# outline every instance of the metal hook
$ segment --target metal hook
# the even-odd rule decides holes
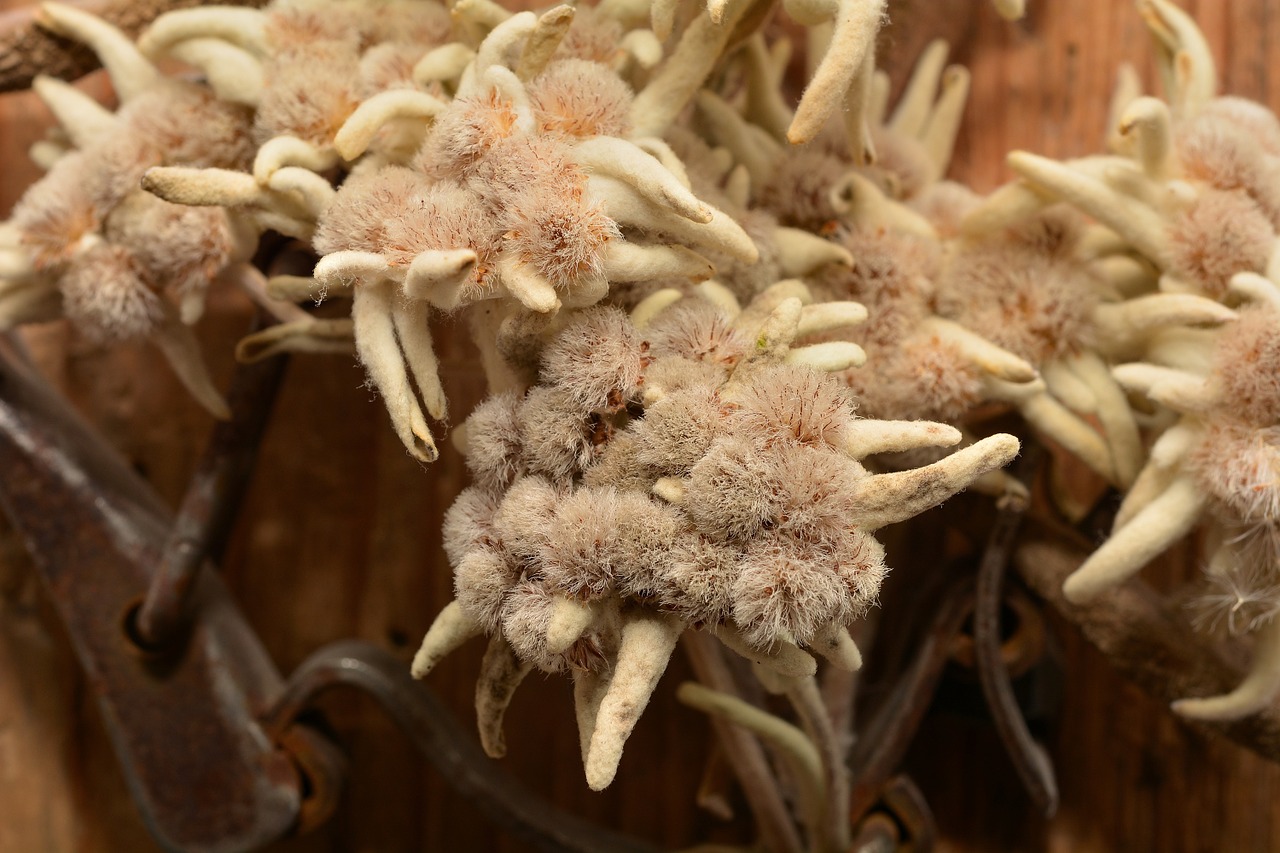
[[[218,561],[252,475],[258,448],[288,360],[282,357],[237,366],[228,396],[232,417],[216,425],[186,492],[155,573],[137,613],[136,628],[141,639],[149,645],[162,646],[175,640],[189,620],[191,595],[205,560]]]
[[[342,640],[319,649],[293,673],[276,703],[263,718],[268,731],[284,732],[323,692],[342,686],[358,689],[375,699],[453,787],[476,803],[492,820],[526,842],[550,853],[655,853],[655,848],[642,841],[598,827],[553,807],[503,773],[481,751],[474,737],[466,733],[429,688],[411,678],[404,662],[372,644],[356,640]]]
[[[259,848],[291,831],[299,815],[301,781],[293,760],[268,737],[256,716],[280,691],[280,678],[262,646],[214,572],[200,573],[191,590],[192,609],[200,615],[182,641],[157,650],[139,642],[134,625],[140,590],[147,589],[170,528],[168,511],[152,490],[21,362],[8,343],[0,340],[0,492],[0,503],[25,539],[37,569],[59,613],[99,707],[131,793],[155,839],[167,850],[230,852]]]

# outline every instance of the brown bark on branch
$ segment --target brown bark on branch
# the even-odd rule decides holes
[[[1132,579],[1083,607],[1066,601],[1061,590],[1063,580],[1081,564],[1088,554],[1070,545],[1042,540],[1023,545],[1016,553],[1015,564],[1027,583],[1085,635],[1125,677],[1164,703],[1187,697],[1218,695],[1231,691],[1245,676],[1241,667],[1231,661],[1225,650],[1194,634],[1186,620],[1181,618],[1144,581]],[[1280,710],[1273,708],[1261,714],[1229,723],[1184,722],[1193,728],[1224,736],[1269,760],[1280,762]]]
[[[98,68],[100,64],[92,51],[77,43],[46,30],[37,23],[39,4],[29,6],[0,14],[0,93],[28,88],[36,75],[43,74],[69,80],[77,78]],[[69,4],[97,15],[134,37],[157,17],[170,10],[200,5],[200,0],[78,0],[68,0]],[[263,6],[267,0],[220,0],[226,5]]]

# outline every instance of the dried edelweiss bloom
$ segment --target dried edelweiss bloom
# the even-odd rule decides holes
[[[1155,269],[1159,291],[1167,293],[1192,293],[1220,301],[1228,298],[1233,276],[1242,273],[1264,274],[1276,244],[1276,231],[1280,224],[1280,176],[1272,149],[1280,140],[1280,125],[1264,108],[1237,98],[1217,98],[1216,70],[1202,35],[1187,14],[1165,0],[1149,0],[1142,6],[1148,25],[1165,49],[1166,79],[1174,82],[1168,103],[1122,87],[1117,91],[1113,147],[1125,160],[1097,156],[1065,165],[1018,151],[1010,155],[1009,163],[1031,186],[1068,201],[1115,233],[1111,255],[1133,250]],[[1025,187],[1005,197],[1006,215],[1024,215],[1031,189]],[[1129,264],[1116,264],[1126,287],[1149,289],[1151,282],[1142,277],[1135,281]]]
[[[94,49],[106,66],[122,102],[114,115],[67,83],[40,77],[34,87],[58,120],[72,148],[58,152],[46,147],[48,174],[23,194],[0,238],[0,316],[5,327],[64,315],[87,336],[104,341],[145,338],[155,341],[193,396],[215,415],[226,416],[226,404],[208,376],[189,326],[202,316],[207,289],[218,277],[240,278],[251,275],[245,262],[252,249],[224,210],[192,208],[163,201],[141,190],[140,183],[148,168],[173,165],[207,168],[245,167],[254,153],[248,134],[252,113],[246,107],[220,100],[205,86],[164,77],[120,31],[87,13],[56,3],[43,7],[47,26]]]
[[[1083,261],[1050,242],[1042,229],[1028,228],[1026,235],[1003,231],[979,240],[962,241],[945,251],[924,220],[908,227],[914,212],[885,197],[877,196],[878,215],[865,208],[851,227],[839,228],[840,241],[856,260],[851,270],[829,269],[819,279],[827,296],[856,299],[867,306],[871,322],[840,335],[860,343],[880,370],[846,372],[843,377],[873,417],[955,420],[984,401],[1011,403],[1038,430],[1069,449],[1101,475],[1116,483],[1130,482],[1141,464],[1141,446],[1126,399],[1091,346],[1096,299],[1093,273]],[[1103,437],[1080,414],[1098,414],[1106,432]],[[1089,379],[1059,381],[1067,366]],[[876,193],[864,180],[860,192]]]
[[[848,342],[804,342],[862,313],[847,303],[815,304],[792,282],[767,289],[742,310],[725,287],[703,287],[712,300],[660,290],[627,315],[612,307],[593,307],[574,314],[542,347],[540,382],[522,395],[507,392],[489,399],[465,423],[466,454],[477,483],[461,495],[446,520],[446,548],[455,572],[456,599],[434,622],[413,665],[420,678],[448,651],[480,632],[491,635],[476,694],[481,740],[492,755],[502,754],[501,713],[520,679],[533,668],[572,675],[588,783],[597,790],[612,782],[621,752],[685,628],[710,630],[735,652],[786,675],[811,675],[816,665],[807,648],[850,668],[857,658],[845,625],[873,604],[886,569],[875,529],[918,514],[1012,459],[1019,445],[1010,435],[993,436],[925,468],[884,475],[870,473],[858,460],[875,453],[956,444],[961,435],[941,423],[862,420],[846,388],[826,374],[862,361],[862,350]]]
[[[518,386],[537,362],[518,353],[563,310],[593,305],[613,284],[662,277],[701,281],[716,271],[703,249],[730,263],[754,262],[761,252],[733,217],[694,195],[680,159],[657,138],[712,69],[690,70],[690,58],[715,61],[692,47],[678,47],[662,66],[660,46],[602,10],[507,14],[496,7],[474,3],[458,10],[460,40],[433,46],[435,6],[423,3],[424,24],[410,41],[427,49],[407,80],[392,74],[383,88],[320,118],[339,117],[315,135],[267,110],[274,78],[268,73],[258,111],[263,143],[250,176],[153,170],[147,180],[155,191],[190,202],[241,205],[244,197],[284,191],[307,206],[269,226],[311,240],[321,257],[309,296],[350,295],[355,349],[385,402],[397,433],[415,458],[428,462],[437,455],[426,417],[446,417],[428,324],[431,311],[464,312],[477,331],[494,387]],[[278,4],[261,19],[227,18],[227,39],[245,41],[251,28],[258,43],[295,46],[270,54],[284,67],[319,50],[363,56],[388,43],[382,30],[354,34],[323,19],[330,5],[341,19],[344,4]],[[269,337],[272,352],[317,346],[317,335],[333,332],[316,321],[304,321],[245,340],[241,351],[257,352]],[[337,164],[351,172],[335,193],[322,173]],[[652,68],[648,86],[636,93],[627,78]],[[372,62],[385,71],[393,56],[382,50]],[[288,295],[306,293],[291,282]],[[558,409],[547,399],[548,418]]]
[[[1210,299],[1195,294],[1125,291],[1120,280],[1132,274],[1137,263],[1123,257],[1117,266],[1095,256],[1088,244],[1091,234],[1078,218],[1060,205],[1045,207],[1042,200],[1020,214],[1016,223],[1001,217],[1009,196],[1004,190],[974,204],[956,220],[956,237],[938,288],[937,312],[973,330],[981,329],[997,344],[1032,364],[1045,381],[1043,391],[1017,402],[1022,415],[1041,432],[1057,441],[1106,479],[1124,489],[1131,485],[1145,458],[1135,416],[1109,371],[1109,364],[1145,355],[1149,346],[1163,335],[1197,327],[1212,327],[1233,319],[1233,312]],[[1080,416],[1093,416],[1101,427],[1101,434],[1085,423]]]
[[[770,130],[797,145],[811,141],[823,132],[832,117],[841,113],[855,161],[874,160],[875,145],[869,140],[870,125],[887,84],[876,79],[874,56],[875,39],[887,12],[888,0],[788,0],[782,5],[789,16],[803,26],[826,27],[825,51],[792,116],[776,90],[781,74],[768,52],[757,52],[749,61],[766,73],[757,75],[752,100],[772,102],[765,109]],[[752,5],[748,0],[708,0],[706,7],[687,28],[680,42],[718,53]],[[679,0],[655,0],[651,6],[652,30],[664,41],[673,33]],[[1026,0],[993,0],[997,11],[1009,21],[1023,16]],[[776,91],[761,94],[758,90],[772,85]],[[695,53],[690,64],[698,61]]]
[[[826,131],[805,146],[785,150],[778,138],[786,109],[753,86],[778,74],[759,42],[744,52],[748,83],[741,111],[711,92],[700,93],[697,100],[708,137],[723,148],[698,151],[687,140],[668,135],[685,156],[690,176],[726,174],[723,193],[800,228],[776,228],[776,235],[801,234],[794,246],[817,263],[784,270],[785,274],[809,277],[827,298],[856,300],[869,308],[872,322],[832,335],[860,343],[878,366],[876,371],[847,371],[844,377],[867,412],[876,417],[954,420],[984,401],[1011,402],[1039,429],[1083,458],[1105,478],[1118,484],[1130,482],[1141,464],[1141,447],[1126,400],[1093,350],[1097,275],[1076,250],[1080,230],[1059,210],[1022,227],[981,234],[982,240],[959,240],[964,220],[981,202],[970,192],[938,181],[947,167],[968,88],[965,70],[945,67],[947,48],[941,41],[928,47],[891,118],[883,119],[887,82],[882,79],[866,119],[883,155],[874,167],[856,159],[842,134]],[[1072,412],[1048,387],[1036,370],[1047,363],[1056,378],[1067,371],[1054,364],[1060,355],[1084,362],[1089,381],[1065,382],[1081,412]],[[1015,308],[999,329],[1004,347],[982,336],[993,328],[989,313]],[[723,279],[738,295],[754,293],[746,280]],[[1100,413],[1106,435],[1100,434],[1081,417]],[[1098,394],[1080,387],[1095,382],[1105,386]],[[823,244],[811,231],[835,237]],[[991,488],[1019,488],[1007,480]],[[1125,315],[1107,326],[1122,328]],[[1219,323],[1223,312],[1210,305]]]
[[[1204,520],[1219,532],[1208,572],[1218,585],[1244,593],[1243,601],[1271,598],[1262,592],[1280,583],[1280,564],[1275,546],[1280,529],[1280,373],[1280,290],[1269,283],[1263,299],[1239,309],[1239,318],[1218,332],[1206,376],[1149,363],[1119,365],[1114,372],[1120,383],[1182,416],[1155,441],[1149,460],[1123,501],[1111,537],[1064,583],[1064,592],[1072,601],[1087,601],[1133,574]],[[1174,705],[1180,713],[1204,719],[1232,719],[1261,710],[1280,690],[1280,684],[1269,661],[1274,652],[1277,633],[1269,624],[1268,612],[1252,618],[1249,627],[1262,627],[1249,676],[1234,692],[1220,697],[1182,700]]]
[[[685,165],[692,189],[699,196],[723,210],[739,222],[757,248],[758,258],[749,264],[712,248],[702,253],[714,266],[716,280],[742,299],[749,300],[782,278],[808,278],[829,265],[849,267],[853,260],[842,247],[805,230],[783,226],[771,212],[752,200],[752,189],[771,165],[777,145],[743,120],[732,107],[713,93],[704,89],[695,100],[710,129],[710,137],[722,146],[714,148],[683,127],[671,127],[666,138]],[[646,284],[649,294],[665,285],[678,286],[678,281],[650,279]],[[754,135],[758,145],[738,145],[738,134]],[[649,296],[633,287],[632,294]],[[740,162],[735,159],[740,153],[748,159]]]
[[[1210,582],[1221,591],[1210,596],[1234,626],[1260,630],[1250,674],[1227,696],[1181,700],[1173,706],[1181,713],[1204,719],[1233,719],[1262,710],[1280,690],[1274,658],[1280,648],[1280,630],[1273,621],[1277,571],[1277,473],[1278,389],[1275,382],[1278,296],[1271,260],[1276,248],[1280,178],[1274,152],[1280,149],[1280,120],[1260,105],[1218,96],[1216,71],[1202,34],[1187,15],[1166,0],[1146,0],[1140,6],[1160,49],[1169,102],[1141,96],[1135,81],[1123,77],[1115,97],[1110,145],[1117,156],[1087,158],[1063,164],[1017,152],[1009,160],[1025,181],[1003,188],[963,217],[958,232],[968,238],[1029,219],[1047,206],[1046,196],[1060,198],[1100,222],[1081,236],[1082,251],[1103,281],[1098,304],[1091,313],[1092,332],[1100,355],[1123,363],[1111,371],[1124,389],[1146,396],[1173,419],[1150,419],[1161,432],[1126,495],[1111,536],[1063,585],[1067,598],[1083,603],[1124,580],[1203,521],[1211,533]],[[1076,393],[1069,386],[1084,378],[1076,368],[1054,380],[1049,365],[1040,366],[1065,400]],[[1243,303],[1238,316],[1221,302]],[[1184,328],[1225,324],[1221,330]]]
[[[1103,282],[1092,261],[1080,252],[1084,224],[1073,210],[1052,206],[1011,228],[956,241],[938,281],[936,313],[969,329],[981,330],[985,338],[1033,366],[1043,379],[1044,389],[1017,401],[1019,410],[1030,424],[1059,443],[1107,480],[1124,488],[1133,483],[1145,455],[1137,426],[1124,393],[1111,376],[1096,328],[1101,321],[1121,325],[1115,308],[1101,305]],[[1092,414],[1102,427],[1101,434],[1081,418]],[[1205,307],[1215,317],[1223,313],[1208,302]]]
[[[373,100],[373,110],[432,116],[442,107],[443,83],[432,76],[432,58],[451,47],[452,27],[447,11],[439,3],[384,0],[373,4],[336,0],[278,0],[263,10],[208,7],[169,12],[157,19],[139,41],[153,55],[173,56],[203,68],[220,97],[255,106],[252,137],[258,144],[250,173],[164,169],[148,174],[147,188],[171,201],[195,205],[222,205],[242,216],[251,230],[271,229],[305,240],[313,239],[317,219],[335,198],[328,174],[355,159],[342,157],[341,132],[360,105]],[[348,142],[363,151],[372,148],[382,155],[406,155],[422,137],[415,129],[398,126],[372,129],[371,138]],[[305,332],[325,333],[326,327],[302,321],[290,337],[273,330],[270,334],[301,349],[315,343]]]
[[[963,66],[947,66],[948,44],[936,40],[921,54],[909,83],[891,115],[886,115],[889,81],[882,71],[874,74],[858,142],[851,124],[843,134],[828,124],[804,144],[777,149],[768,173],[760,176],[759,192],[761,205],[775,213],[784,223],[822,234],[837,222],[859,214],[865,205],[878,205],[877,196],[914,204],[927,200],[947,170],[969,90],[969,73]],[[886,208],[910,230],[921,231],[918,218],[896,208]],[[876,190],[862,199],[842,186],[853,178]],[[874,152],[874,163],[864,154]]]

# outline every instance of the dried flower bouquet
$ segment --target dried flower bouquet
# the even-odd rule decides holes
[[[456,597],[435,620],[411,666],[419,678],[466,640],[488,637],[475,697],[481,744],[492,757],[504,754],[503,715],[520,681],[535,668],[571,679],[587,783],[598,790],[612,782],[630,736],[682,635],[699,631],[749,663],[766,690],[789,697],[803,729],[733,694],[686,684],[681,699],[757,734],[789,765],[796,823],[765,831],[772,846],[846,849],[848,780],[838,733],[817,695],[818,664],[853,672],[862,662],[848,627],[876,602],[888,566],[875,531],[927,511],[967,487],[1025,509],[1028,489],[1004,470],[1021,449],[1013,434],[982,435],[976,412],[994,405],[1019,415],[1028,435],[1066,450],[1124,497],[1111,535],[1064,584],[1065,598],[1078,604],[1103,595],[1196,528],[1205,532],[1208,603],[1237,631],[1257,633],[1252,669],[1232,693],[1177,701],[1176,712],[1209,721],[1234,719],[1267,709],[1280,691],[1280,339],[1279,335],[1280,120],[1263,106],[1219,94],[1213,60],[1192,19],[1167,0],[1138,3],[1160,53],[1166,100],[1140,95],[1132,72],[1120,74],[1105,153],[1062,164],[1020,151],[1008,158],[1020,178],[985,197],[945,179],[970,80],[940,42],[928,46],[893,109],[873,54],[885,0],[787,0],[782,11],[806,31],[812,74],[794,109],[785,91],[791,49],[765,0],[603,2],[512,13],[491,0],[275,1],[263,9],[205,6],[162,14],[137,41],[74,6],[44,4],[41,25],[93,48],[122,101],[115,114],[52,77],[33,82],[61,128],[31,152],[46,171],[0,229],[0,324],[10,327],[62,317],[96,339],[152,339],[191,393],[217,417],[228,412],[191,335],[211,287],[242,287],[278,322],[238,342],[245,362],[287,353],[355,353],[410,456],[430,464],[448,409],[430,329],[434,317],[467,324],[492,394],[452,431],[474,480],[447,513],[444,536]],[[316,255],[312,275],[267,277],[251,262],[269,231],[293,239]],[[349,317],[319,319],[302,306],[332,299],[349,304]],[[161,58],[195,68],[197,77],[159,72]],[[1002,16],[1018,18],[1022,3],[996,2]]]

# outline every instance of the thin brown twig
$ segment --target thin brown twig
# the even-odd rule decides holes
[[[803,846],[759,741],[749,732],[724,720],[713,716],[710,723],[738,779],[758,825],[763,845],[769,850],[799,853]],[[737,695],[734,680],[722,657],[716,640],[704,632],[686,631],[683,644],[697,678],[707,687],[731,695]]]
[[[74,41],[54,34],[38,24],[39,4],[34,4],[0,14],[0,93],[29,88],[36,75],[48,75],[68,80],[80,77],[98,68],[100,64],[92,51]],[[167,11],[201,5],[200,0],[63,0],[68,4],[97,15],[132,36],[136,36],[154,19]],[[224,5],[257,6],[265,5],[266,0],[220,0]]]
[[[1014,563],[1029,586],[1082,632],[1125,677],[1159,700],[1167,702],[1190,696],[1218,695],[1230,691],[1243,677],[1243,671],[1220,646],[1194,635],[1186,619],[1180,617],[1159,595],[1140,579],[1131,579],[1084,606],[1069,603],[1061,592],[1062,583],[1089,555],[1064,537],[1048,534],[1017,549]],[[1215,723],[1184,721],[1193,728],[1222,735],[1270,760],[1280,762],[1280,710],[1272,708],[1260,714],[1236,721]]]
[[[845,851],[850,843],[850,827],[847,808],[850,794],[850,778],[844,753],[819,691],[816,678],[798,679],[788,687],[787,696],[809,737],[817,748],[822,760],[826,786],[823,823],[818,829],[823,837],[822,849]]]

